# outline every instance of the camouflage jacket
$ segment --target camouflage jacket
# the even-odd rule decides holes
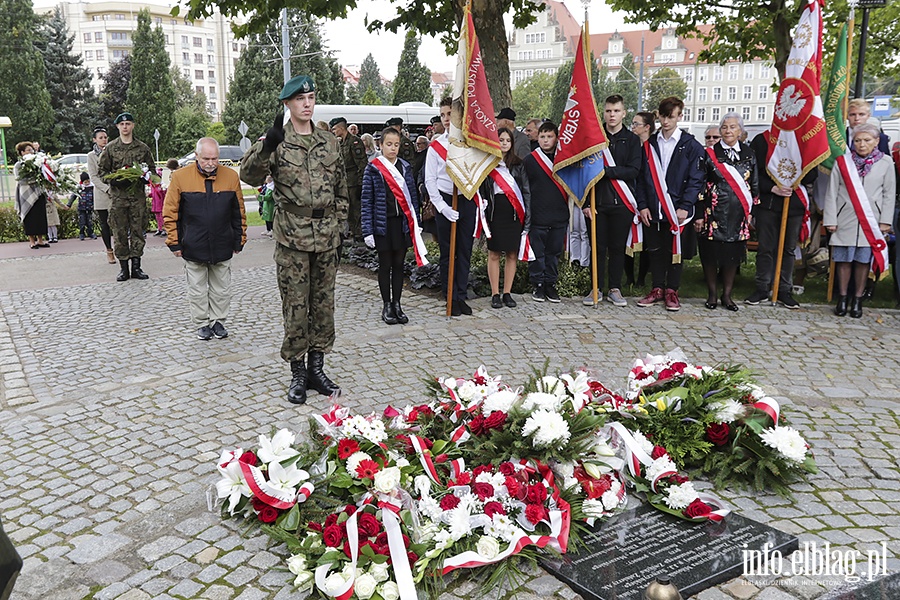
[[[130,144],[124,144],[119,137],[108,143],[98,159],[98,174],[104,181],[106,176],[123,167],[145,164],[151,169],[155,169],[155,162],[148,146],[135,138]],[[110,199],[114,202],[118,200],[139,200],[146,199],[146,194],[143,186],[138,184],[122,187],[111,183],[109,191]]]
[[[349,201],[347,183],[338,139],[329,132],[314,128],[312,135],[302,136],[294,131],[292,121],[285,124],[285,139],[273,153],[264,152],[262,141],[257,141],[243,157],[240,170],[241,180],[253,186],[261,186],[270,173],[275,183],[274,196],[276,207],[273,224],[273,237],[278,243],[298,251],[309,252],[324,252],[339,247],[341,224],[348,219]]]
[[[359,137],[353,135],[348,133],[341,145],[341,149],[347,181],[348,187],[357,187],[362,185],[362,176],[368,163],[366,151],[364,146]]]

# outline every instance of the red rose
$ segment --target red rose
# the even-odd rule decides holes
[[[367,538],[377,536],[381,529],[381,526],[377,518],[372,513],[362,513],[358,519],[358,528],[363,537]]]
[[[251,451],[246,451],[240,456],[239,462],[249,464],[247,465],[255,466],[259,463],[256,455]]]
[[[403,544],[404,542],[404,548],[409,548],[410,543],[410,539],[406,534],[402,534]]]
[[[708,516],[712,511],[711,507],[703,502],[698,497],[683,511],[686,516],[690,518],[695,518]]]
[[[501,463],[498,469],[500,473],[501,473],[505,476],[509,476],[513,475],[516,471],[515,466],[510,462]]]
[[[493,470],[492,466],[488,465],[480,465],[472,470],[472,474],[473,478],[477,478],[479,474],[485,473],[492,474]]]
[[[484,419],[481,415],[477,415],[470,421],[468,426],[471,432],[476,435],[481,435],[485,432],[484,423]]]
[[[424,405],[419,405],[413,408],[421,415],[433,416],[434,412],[432,408],[427,405],[423,404]]]
[[[472,480],[472,475],[468,472],[462,472],[457,476],[456,480],[455,485],[461,486],[464,485],[468,485]]]
[[[386,542],[385,544],[376,544],[373,548],[378,555],[390,556],[390,550],[389,546]]]
[[[354,514],[357,510],[356,506],[351,504],[347,504],[349,505],[346,505],[343,511],[346,515],[350,516]]]
[[[376,537],[375,542],[376,546],[387,545],[388,543],[387,531],[382,531]]]
[[[407,422],[408,422],[412,423],[417,421],[419,414],[417,410],[413,408],[407,416]]]
[[[345,555],[349,558],[352,558],[351,553],[350,545],[349,544],[349,540],[344,539],[343,544],[343,551]]]
[[[683,362],[676,362],[671,365],[672,370],[679,374],[679,375],[684,373],[684,371],[687,366],[687,364]]]
[[[437,464],[441,464],[447,462],[449,459],[448,455],[445,452],[434,457],[433,461]]]
[[[403,452],[407,454],[412,454],[415,450],[412,444],[410,437],[405,435],[398,435],[394,438],[400,441],[403,447]]]
[[[501,503],[496,501],[487,502],[484,506],[484,512],[487,516],[492,518],[494,514],[499,514],[503,515],[507,514]]]
[[[266,503],[256,496],[251,496],[250,503],[252,507],[257,513],[261,511],[265,506],[269,506]]]
[[[459,498],[452,494],[448,494],[443,497],[440,502],[440,507],[446,511],[454,509],[458,506],[460,501]]]
[[[360,448],[358,443],[354,440],[348,439],[341,439],[338,443],[338,457],[343,460],[345,460],[355,453],[359,451]]]
[[[340,547],[343,540],[343,535],[340,527],[336,525],[326,526],[323,532],[323,540],[326,546],[335,548]]]
[[[325,527],[328,527],[336,524],[337,522],[338,515],[334,513],[327,515],[325,522]]]
[[[537,484],[529,485],[526,494],[526,501],[529,503],[543,503],[547,498],[547,492],[543,483],[539,483]]]
[[[275,522],[279,515],[279,511],[273,507],[266,505],[259,511],[258,518],[260,522],[267,523],[271,523]]]
[[[306,525],[308,529],[313,531],[320,532],[320,534],[323,530],[323,525],[317,522],[311,521]]]
[[[676,473],[668,478],[668,481],[676,485],[680,485],[690,481],[689,477]]]
[[[360,552],[357,554],[362,555],[362,551],[366,546],[371,547],[373,551],[377,552],[377,546],[370,540],[365,540],[360,542],[358,547]]]
[[[653,449],[651,454],[651,458],[656,459],[669,455],[667,451],[663,446],[656,445]]]
[[[706,429],[706,438],[716,446],[723,446],[727,444],[729,439],[730,429],[729,425],[726,423],[713,423]]]
[[[356,470],[356,475],[361,479],[368,479],[373,480],[375,475],[379,470],[379,465],[374,460],[368,459],[360,461],[360,462]]]
[[[408,551],[407,553],[407,557],[409,561],[411,567],[415,565],[419,558],[416,553],[412,552],[413,551]]]
[[[544,506],[540,504],[528,504],[525,511],[525,515],[529,522],[535,525],[548,517],[548,513]]]
[[[519,481],[513,477],[509,476],[505,479],[504,485],[506,486],[508,492],[511,497],[518,497],[519,492],[522,487]]]
[[[484,428],[487,430],[496,429],[502,427],[506,421],[507,417],[507,413],[500,411],[494,411],[485,419],[484,424]]]
[[[492,485],[486,482],[477,482],[472,485],[472,491],[479,499],[483,501],[493,496],[494,494],[494,489]]]

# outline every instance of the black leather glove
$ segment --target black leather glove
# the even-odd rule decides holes
[[[283,123],[284,121],[284,113],[280,111],[276,116],[272,127],[267,132],[263,144],[263,150],[269,153],[274,152],[278,145],[285,140]]]

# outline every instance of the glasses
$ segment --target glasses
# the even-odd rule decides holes
[[[721,136],[706,135],[705,138],[707,140],[717,140],[721,139]]]
[[[640,122],[632,122],[632,127],[644,126],[648,126],[647,124]]]

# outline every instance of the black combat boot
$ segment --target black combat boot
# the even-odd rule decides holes
[[[291,369],[292,377],[288,392],[288,401],[294,404],[305,404],[307,399],[307,370],[303,359],[291,361]]]
[[[131,277],[137,279],[141,280],[145,280],[150,279],[148,275],[142,271],[141,266],[141,259],[138,257],[133,257],[131,260]]]
[[[116,281],[122,282],[127,281],[130,277],[129,265],[128,260],[119,260],[120,265],[121,269],[119,273],[116,278]]]
[[[324,353],[316,351],[309,351],[308,354],[309,363],[307,372],[308,376],[308,387],[323,395],[330,395],[340,391],[340,388],[326,376],[323,370],[324,362]]]

